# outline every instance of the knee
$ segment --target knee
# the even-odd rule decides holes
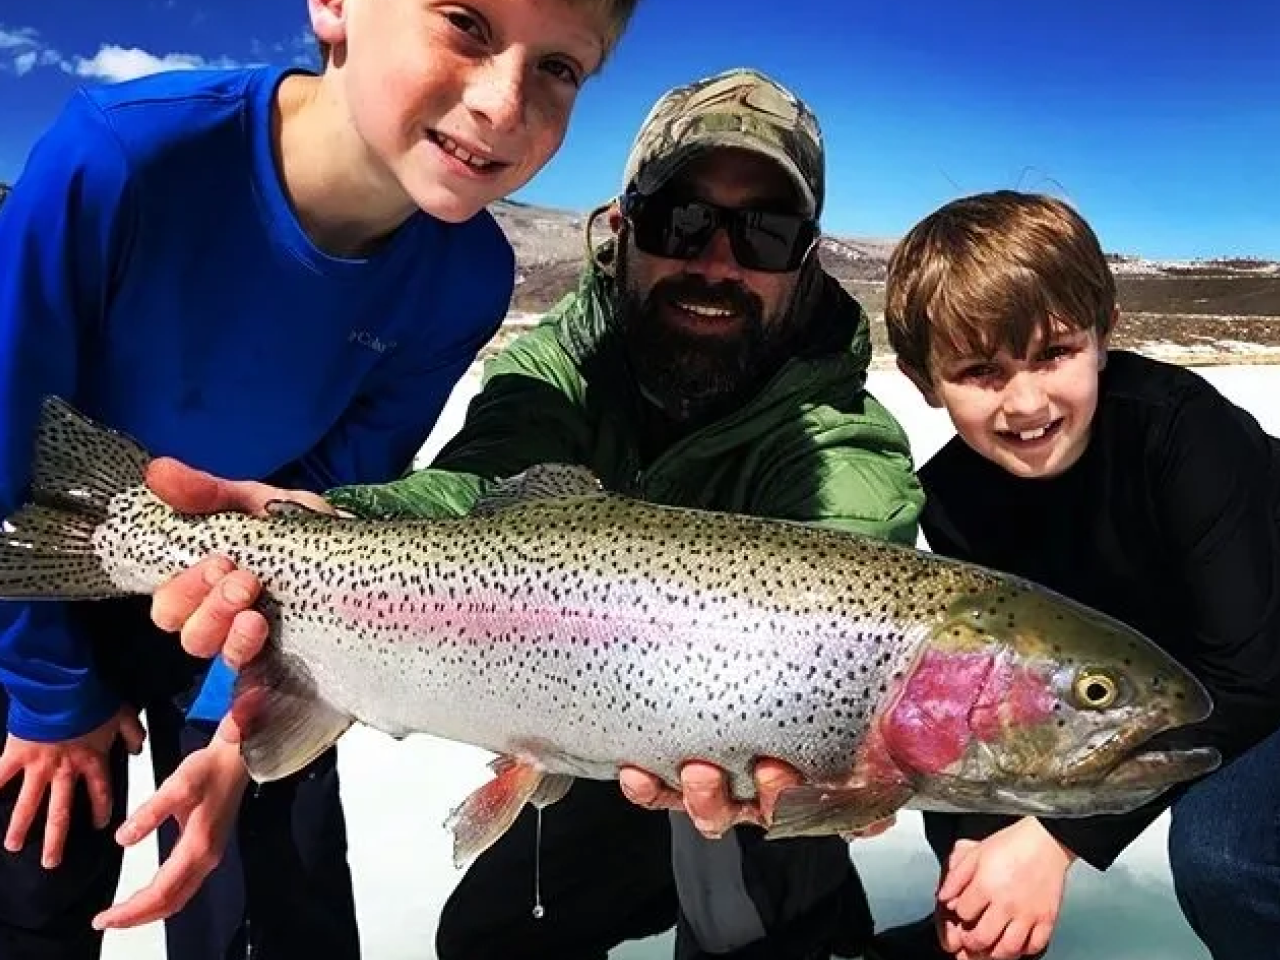
[[[1169,827],[1168,846],[1169,860],[1174,886],[1180,900],[1200,904],[1232,902],[1239,897],[1241,888],[1255,872],[1249,868],[1262,853],[1257,844],[1247,840],[1250,832],[1234,818],[1194,816],[1191,810],[1175,811]]]

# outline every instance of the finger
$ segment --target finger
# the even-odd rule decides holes
[[[619,784],[622,791],[629,801],[643,808],[652,810],[669,809],[683,809],[683,802],[679,792],[666,786],[660,778],[641,769],[627,766],[619,770]]]
[[[156,457],[147,467],[145,481],[154,494],[178,512],[192,514],[207,514],[230,509],[229,496],[222,481],[209,473],[195,469],[175,459],[167,457]]]
[[[160,827],[170,816],[179,819],[189,810],[184,792],[170,788],[175,773],[149,798],[130,815],[118,828],[115,835],[116,842],[125,847],[131,847],[142,841]]]
[[[1051,940],[1055,926],[1056,919],[1042,920],[1034,925],[1027,938],[1026,953],[1033,956],[1041,953],[1047,949]]]
[[[259,655],[267,640],[269,633],[269,626],[265,617],[256,610],[244,610],[235,614],[222,653],[223,658],[234,670],[239,670]]]
[[[989,955],[994,946],[1000,941],[1012,918],[1008,911],[991,905],[986,909],[976,924],[969,924],[962,933],[961,938],[964,948],[972,954]]]
[[[182,840],[157,872],[151,883],[120,904],[115,905],[100,913],[93,919],[93,927],[98,930],[128,928],[165,919],[178,911],[190,900],[212,868],[213,862],[209,859],[196,856],[184,848]]]
[[[42,853],[42,864],[45,869],[53,869],[60,865],[70,827],[75,791],[76,777],[72,775],[57,775],[50,784],[48,809],[44,833]]]
[[[998,940],[991,948],[990,953],[993,960],[1016,960],[1032,952],[1027,949],[1028,938],[1032,925],[1024,920],[1016,917],[1011,920]]]
[[[129,753],[133,755],[140,754],[146,739],[146,732],[136,712],[127,708],[123,711],[120,721],[119,734]]]
[[[955,850],[948,859],[948,867],[936,895],[938,901],[947,904],[961,895],[971,882],[976,874],[981,859],[977,856],[964,855],[958,856]]]
[[[217,584],[234,569],[234,564],[227,558],[220,555],[210,555],[170,578],[154,592],[151,602],[151,619],[156,626],[165,632],[174,633],[179,631]]]
[[[39,809],[47,787],[47,777],[38,771],[27,767],[18,798],[14,805],[5,838],[5,849],[11,853],[17,853],[22,849]]]
[[[192,655],[210,657],[222,651],[226,644],[233,623],[237,615],[250,607],[260,593],[261,587],[256,577],[246,571],[234,570],[222,579],[181,627],[182,648]]]
[[[959,920],[953,914],[945,913],[940,915],[936,925],[939,942],[945,952],[954,954],[963,949],[963,943],[962,939],[963,927]]]
[[[243,731],[235,710],[235,704],[233,704],[232,710],[227,713],[220,722],[215,733],[215,737],[231,744],[240,744],[243,738]]]
[[[714,838],[720,836],[733,825],[739,811],[730,800],[725,776],[719,767],[697,760],[685,763],[680,770],[681,791],[684,799],[684,806],[695,826],[704,835]]]
[[[964,924],[969,927],[975,926],[979,919],[990,905],[990,899],[977,883],[971,883],[961,895],[947,902],[948,909]]]
[[[951,866],[968,857],[978,849],[982,844],[978,841],[965,839],[961,839],[956,841],[948,858],[948,865]]]
[[[101,759],[96,758],[83,767],[80,774],[84,780],[90,801],[93,821],[96,828],[101,829],[109,824],[113,804],[110,777],[107,767]]]
[[[794,767],[782,761],[769,758],[762,758],[755,763],[752,771],[758,796],[757,801],[761,817],[766,822],[771,821],[779,793],[788,788],[802,784],[802,777]]]
[[[24,770],[22,762],[13,759],[9,756],[0,753],[0,790],[4,787],[20,773]]]

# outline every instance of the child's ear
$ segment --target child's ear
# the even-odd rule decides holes
[[[332,47],[345,41],[345,0],[308,0],[308,11],[313,32],[317,39]]]
[[[941,408],[943,405],[935,390],[929,377],[917,370],[901,358],[896,361],[899,370],[915,385],[928,405],[935,408]]]

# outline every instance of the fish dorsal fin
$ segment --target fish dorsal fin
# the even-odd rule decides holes
[[[292,500],[282,499],[274,499],[267,502],[264,506],[264,511],[266,515],[273,518],[294,519],[312,519],[316,518],[333,519],[334,515],[324,513],[309,506]]]
[[[562,464],[539,464],[513,476],[501,480],[477,501],[471,512],[474,515],[489,515],[540,500],[599,495],[604,491],[603,485],[591,470],[580,465]]]

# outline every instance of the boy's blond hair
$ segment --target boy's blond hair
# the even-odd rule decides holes
[[[640,0],[565,0],[572,5],[603,13],[608,23],[607,31],[604,37],[605,47],[605,61],[613,51],[630,21]],[[327,66],[331,52],[330,45],[317,39],[321,67]]]
[[[1115,307],[1115,283],[1099,241],[1087,222],[1067,204],[1049,196],[999,190],[951,201],[916,225],[897,246],[889,262],[884,315],[890,341],[901,362],[928,377],[930,356],[936,351],[957,356],[991,356],[1005,347],[1021,358],[1035,334],[1057,323],[1074,330],[1093,328],[1103,335],[1111,328]]]

